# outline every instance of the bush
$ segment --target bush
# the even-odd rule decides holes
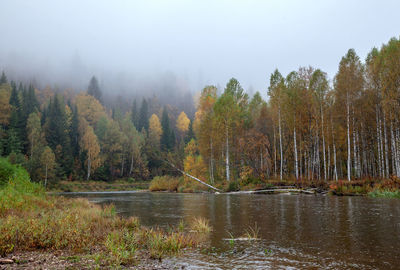
[[[178,191],[178,188],[180,183],[180,179],[176,177],[166,175],[164,176],[158,176],[153,179],[150,183],[149,190],[152,191]]]
[[[9,179],[12,177],[17,169],[15,165],[10,164],[7,159],[3,158],[0,158],[0,188],[8,183]]]
[[[240,190],[240,186],[238,182],[234,180],[230,182],[229,183],[227,190],[229,192],[236,191]]]

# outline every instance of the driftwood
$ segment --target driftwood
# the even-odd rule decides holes
[[[297,189],[291,186],[287,186],[287,188],[273,189],[256,190],[252,191],[244,191],[228,192],[224,192],[221,190],[212,186],[197,178],[178,168],[173,164],[167,161],[166,161],[168,164],[183,174],[206,186],[216,191],[217,194],[220,194],[220,192],[226,194],[245,194],[264,193],[285,192],[294,192],[310,194],[314,194],[316,193],[316,189],[310,189],[306,190],[302,189]]]
[[[315,191],[313,190],[307,190],[291,188],[287,188],[289,189],[269,189],[259,190],[249,191],[245,191],[229,192],[232,194],[248,194],[261,193],[265,193],[284,192],[294,192],[310,194],[315,194]]]
[[[5,258],[0,258],[0,264],[13,264],[14,262],[14,260]]]
[[[195,177],[178,168],[173,164],[169,162],[168,162],[170,165],[183,174],[187,176],[204,185],[218,192],[223,192],[223,191],[210,185]]]

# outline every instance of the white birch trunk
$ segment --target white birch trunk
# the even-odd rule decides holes
[[[298,165],[297,152],[296,135],[296,128],[294,125],[293,137],[294,135],[294,148],[295,164],[295,172],[296,180],[298,180]]]
[[[394,133],[393,128],[393,122],[391,119],[390,124],[391,140],[391,144],[392,162],[392,174],[398,176],[397,174],[396,163],[397,157],[397,153],[396,149]]]
[[[351,153],[350,136],[350,119],[349,110],[349,98],[347,93],[347,105],[346,103],[347,109],[347,147],[348,154],[347,157],[347,176],[349,182],[351,179]]]
[[[380,127],[379,114],[378,116],[379,110],[378,105],[376,105],[376,127],[377,137],[378,161],[378,173],[379,177],[382,177],[382,169],[381,152],[381,148],[380,131]]]
[[[384,139],[385,147],[384,151],[385,157],[385,177],[388,178],[389,176],[389,167],[388,150],[388,143],[387,136],[386,119],[385,112],[383,112],[383,116],[384,132]]]
[[[214,168],[213,151],[213,145],[212,138],[210,138],[210,179],[212,184],[214,184]]]
[[[228,131],[228,127],[226,122],[226,176],[228,183],[230,180],[230,174],[229,157],[229,140],[228,135],[229,135]]]
[[[45,170],[45,188],[47,185],[48,171],[48,166],[46,163]]]
[[[357,171],[358,173],[357,158],[357,151],[356,146],[357,148],[356,139],[356,130],[354,116],[354,109],[353,111],[353,118],[352,116],[353,130],[352,134],[353,140],[353,160],[354,166],[353,164],[355,177],[358,177]]]
[[[325,144],[324,125],[324,121],[322,107],[321,110],[321,122],[322,128],[321,132],[323,141],[323,159],[324,175],[324,180],[327,181],[327,167],[326,163]]]
[[[278,111],[278,115],[279,121],[278,119],[279,125],[279,133],[280,149],[280,180],[282,180],[283,168],[283,154],[282,139],[281,122],[281,116],[280,107],[279,107]]]
[[[89,152],[88,154],[88,160],[87,175],[87,181],[89,180],[91,172],[91,160]]]
[[[132,152],[130,167],[129,175],[131,175],[133,170],[133,168],[134,156]]]
[[[277,156],[276,141],[275,131],[275,127],[274,125],[273,132],[274,148],[274,177],[276,177],[277,160]]]

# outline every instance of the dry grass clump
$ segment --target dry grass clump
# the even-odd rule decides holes
[[[191,231],[201,233],[210,233],[211,231],[211,225],[210,227],[209,222],[206,218],[200,217],[195,217],[190,224],[190,227]]]
[[[257,224],[256,222],[254,225],[255,226],[248,226],[248,227],[245,231],[245,233],[243,237],[249,240],[255,240],[259,239],[259,235],[260,229]]]
[[[180,178],[179,178],[166,175],[164,176],[158,176],[153,179],[150,183],[149,190],[152,191],[171,191],[169,192],[177,191],[180,183]]]

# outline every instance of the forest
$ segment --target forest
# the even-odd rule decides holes
[[[29,172],[33,181],[46,183],[61,180],[95,180],[110,181],[121,178],[139,180],[145,180],[164,175],[178,176],[179,172],[170,166],[168,162],[213,185],[237,182],[243,185],[251,181],[282,180],[321,182],[344,180],[387,179],[400,176],[400,39],[393,38],[379,48],[373,48],[363,62],[352,48],[340,60],[336,75],[331,80],[324,71],[310,66],[302,67],[287,74],[281,74],[277,68],[269,77],[269,84],[264,93],[257,92],[252,96],[248,95],[237,79],[231,78],[223,90],[213,86],[205,86],[199,94],[195,96],[196,112],[184,111],[173,105],[160,102],[156,97],[131,99],[131,106],[127,109],[104,98],[97,78],[93,75],[86,91],[61,90],[48,87],[39,90],[33,83],[8,80],[6,69],[2,74],[0,81],[0,154],[8,158],[11,163],[20,164]]]

